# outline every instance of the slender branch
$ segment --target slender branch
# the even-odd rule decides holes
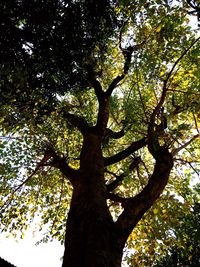
[[[198,133],[197,135],[193,136],[190,140],[181,146],[176,149],[175,148],[172,152],[173,157],[174,156],[180,152],[181,150],[185,148],[189,145],[197,138],[200,136]]]
[[[136,151],[140,149],[145,146],[146,146],[147,142],[146,138],[142,138],[141,140],[133,142],[131,145],[122,151],[110,157],[106,158],[104,158],[104,166],[106,166],[111,165],[120,161],[126,158]]]
[[[199,131],[197,120],[195,116],[194,112],[192,112],[193,117],[196,129],[199,135],[200,135],[200,129]]]
[[[15,188],[11,193],[11,197],[6,201],[1,208],[1,210],[4,206],[5,207],[7,208],[11,203],[13,199],[14,194],[20,189],[29,181],[30,181],[35,174],[39,171],[41,167],[46,166],[46,162],[50,159],[52,158],[52,153],[50,151],[46,151],[43,157],[40,161],[36,166],[35,170],[20,184],[16,187]]]
[[[114,89],[118,86],[119,82],[121,82],[128,73],[130,66],[133,52],[139,50],[146,42],[146,40],[143,41],[143,42],[137,45],[126,47],[128,48],[124,48],[120,47],[122,52],[124,56],[125,62],[124,61],[123,73],[115,78],[113,80],[109,86],[107,92],[106,90],[106,95],[109,96],[111,95]]]
[[[196,170],[192,165],[192,163],[200,163],[200,161],[189,161],[184,159],[178,158],[174,158],[174,161],[180,161],[184,163],[184,164],[188,164],[199,177],[200,175],[199,171]]]
[[[200,39],[200,37],[191,43],[191,44],[181,55],[175,62],[173,65],[166,78],[164,81],[163,85],[162,94],[160,99],[157,105],[154,109],[151,115],[150,120],[148,126],[148,148],[150,152],[153,156],[155,155],[156,151],[159,147],[159,145],[157,137],[155,133],[155,124],[156,118],[160,111],[165,101],[167,93],[168,88],[167,87],[168,82],[174,70],[179,63],[182,59],[188,52]],[[156,147],[155,145],[156,142]]]
[[[195,5],[191,3],[191,0],[187,0],[188,5],[197,11],[198,11],[199,7],[198,9],[198,6],[195,6]]]
[[[185,50],[181,55],[175,62],[167,76],[166,80],[165,78],[165,83],[167,84],[174,70],[179,63],[182,59],[189,51],[200,39],[200,37],[199,37],[193,41],[190,46],[186,49]]]
[[[120,185],[123,180],[128,174],[129,173],[123,173],[119,175],[117,175],[113,173],[108,171],[108,170],[105,171],[115,176],[116,179],[110,183],[111,184],[106,185],[108,193],[109,192],[110,192],[114,190]],[[139,157],[135,157],[129,166],[129,171],[133,171],[133,169],[137,168],[140,162],[141,162],[141,158]]]
[[[174,70],[179,63],[182,59],[189,51],[200,39],[200,37],[199,37],[193,41],[190,46],[186,49],[185,50],[181,55],[175,62],[167,76],[165,80],[164,81],[162,92],[162,94],[160,100],[157,105],[154,109],[152,114],[150,118],[148,130],[148,140],[149,146],[151,146],[151,145],[153,141],[152,138],[153,140],[154,129],[156,116],[157,116],[161,108],[165,101],[166,96],[168,88],[167,87],[168,82],[171,77],[172,74]],[[150,149],[151,152],[152,148],[152,147],[150,147]]]

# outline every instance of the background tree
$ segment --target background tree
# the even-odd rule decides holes
[[[187,172],[186,164],[192,167],[192,171],[196,171],[199,155],[199,131],[198,127],[199,107],[199,39],[189,25],[188,12],[188,3],[184,1],[172,4],[171,1],[100,1],[50,1],[1,1],[1,8],[1,60],[1,124],[2,128],[1,145],[1,229],[13,231],[26,229],[33,217],[39,215],[41,222],[40,227],[47,223],[49,227],[44,240],[54,237],[66,242],[63,266],[120,266],[125,244],[132,231],[162,193],[167,184],[178,185],[181,180],[178,171],[183,174]],[[166,204],[171,199],[166,195]]]

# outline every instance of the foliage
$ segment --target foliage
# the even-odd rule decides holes
[[[200,232],[199,223],[199,184],[196,185],[195,188],[191,188],[190,183],[188,178],[186,183],[182,177],[181,190],[179,191],[180,195],[177,194],[177,188],[173,186],[166,188],[165,192],[158,202],[154,205],[144,217],[143,219],[132,233],[127,244],[127,256],[124,258],[127,259],[130,266],[187,266],[199,265],[199,253],[200,249],[199,236]],[[129,249],[134,248],[131,256]]]
[[[200,43],[196,32],[192,30],[189,21],[187,0],[171,4],[173,1],[100,1],[18,1],[1,1],[0,56],[2,58],[0,86],[1,99],[0,114],[1,131],[0,144],[0,180],[1,230],[15,232],[24,231],[35,216],[39,215],[41,229],[46,223],[49,227],[44,241],[54,237],[64,241],[66,219],[73,189],[67,172],[57,162],[62,162],[67,169],[79,170],[83,143],[83,128],[95,129],[101,118],[101,91],[111,93],[109,99],[109,119],[102,140],[102,149],[105,165],[105,184],[112,189],[108,199],[108,205],[115,221],[124,208],[125,198],[133,198],[147,186],[154,172],[155,163],[159,158],[156,153],[162,148],[169,150],[173,157],[174,167],[167,187],[160,200],[148,212],[132,233],[127,244],[128,249],[134,247],[137,252],[131,260],[137,266],[152,266],[156,259],[156,255],[171,255],[167,247],[175,243],[179,252],[189,242],[181,239],[178,225],[180,221],[187,240],[190,231],[195,232],[196,214],[191,212],[195,205],[188,182],[188,177],[199,169],[199,129],[200,105],[199,88],[200,74],[199,53]],[[139,139],[141,146],[134,150],[133,146]],[[175,196],[184,194],[182,204]]]

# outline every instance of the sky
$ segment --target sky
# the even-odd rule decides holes
[[[57,241],[46,243],[42,243],[36,246],[36,242],[40,240],[42,236],[34,236],[32,228],[25,233],[25,237],[22,239],[12,237],[6,238],[6,234],[0,234],[0,257],[19,267],[36,267],[34,266],[41,267],[45,266],[52,267],[61,267],[62,263],[62,258],[64,251],[64,247]]]

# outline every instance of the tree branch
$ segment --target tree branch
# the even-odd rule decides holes
[[[92,87],[94,88],[95,92],[96,95],[99,102],[101,102],[102,98],[104,97],[104,93],[102,87],[100,83],[96,78],[95,72],[94,71],[92,65],[88,64],[87,66],[88,80]]]
[[[102,136],[104,135],[105,129],[106,129],[109,116],[109,104],[108,97],[105,92],[104,92],[100,83],[96,78],[96,75],[93,69],[92,65],[87,65],[88,79],[89,82],[94,89],[95,91],[96,96],[98,100],[99,105],[97,121],[96,127],[98,131],[98,133]]]
[[[174,156],[180,152],[181,150],[185,148],[189,145],[197,138],[200,136],[198,133],[197,135],[193,136],[190,140],[181,146],[177,148],[172,151],[172,155]]]
[[[120,185],[123,180],[125,176],[125,175],[123,172],[122,174],[118,176],[116,174],[115,177],[116,179],[110,183],[106,185],[107,189],[108,192],[112,192],[113,191]]]
[[[149,151],[153,156],[156,154],[156,150],[159,149],[160,146],[158,141],[158,137],[156,134],[155,125],[156,118],[161,110],[166,98],[168,88],[167,87],[168,82],[175,68],[179,63],[181,60],[188,52],[200,39],[200,37],[197,38],[197,39],[192,42],[190,46],[186,49],[185,50],[177,60],[176,60],[171,69],[167,75],[166,79],[164,81],[163,85],[162,94],[160,100],[157,105],[154,109],[151,115],[150,120],[148,126],[148,147]]]
[[[173,166],[173,158],[171,154],[166,148],[162,148],[156,153],[158,153],[153,173],[150,178],[148,183],[140,193],[134,197],[127,199],[126,203],[124,207],[124,211],[122,213],[119,217],[116,223],[116,228],[121,234],[120,238],[125,242],[134,227],[142,217],[146,211],[150,208],[163,191],[168,181],[169,176],[171,170]]]
[[[146,138],[142,138],[141,140],[133,142],[131,145],[122,151],[110,157],[106,158],[104,158],[104,166],[108,166],[118,162],[126,158],[136,151],[145,146],[146,146],[147,142]]]
[[[103,145],[107,145],[108,144],[110,139],[112,138],[113,139],[119,139],[125,135],[124,128],[118,132],[114,132],[110,129],[108,128],[107,127],[104,135],[103,138]]]
[[[61,157],[54,152],[56,151],[52,151],[53,159],[53,160],[46,164],[46,166],[50,166],[59,169],[65,177],[69,179],[72,184],[73,184],[75,178],[77,174],[77,170],[75,170],[68,165],[65,158],[63,157]]]
[[[106,185],[108,193],[109,192],[110,192],[114,190],[120,185],[123,180],[127,175],[129,173],[123,173],[119,175],[113,174],[115,173],[109,172],[107,169],[106,172],[111,174],[114,175],[116,179],[109,184]],[[131,171],[137,167],[138,167],[139,163],[141,162],[141,158],[139,157],[135,157],[129,166],[129,171]]]
[[[199,37],[193,41],[190,46],[186,49],[185,50],[181,55],[175,62],[167,76],[164,82],[166,85],[164,86],[166,86],[174,70],[179,63],[182,59],[189,51],[200,39],[200,37]]]
[[[112,93],[115,88],[116,88],[120,81],[122,81],[125,76],[125,73],[121,74],[123,75],[120,75],[113,79],[113,80],[109,86],[107,92],[106,90],[106,95],[107,97],[111,96]]]
[[[123,207],[124,204],[125,206],[125,204],[127,200],[128,199],[119,196],[119,195],[112,193],[108,193],[107,195],[107,199],[109,199],[115,202],[121,203]]]

